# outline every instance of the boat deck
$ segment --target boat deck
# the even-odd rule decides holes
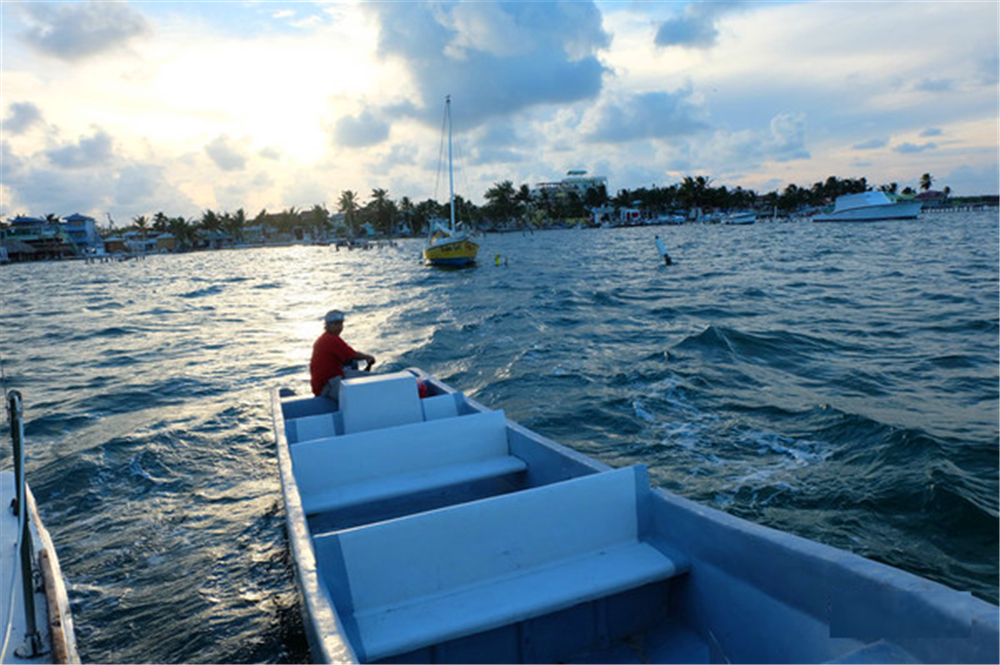
[[[625,662],[996,662],[997,608],[935,584],[835,549],[754,525],[649,487],[644,466],[614,469],[529,431],[415,370],[345,384],[339,412],[323,398],[285,399],[275,393],[276,428],[291,547],[296,560],[308,636],[315,659],[330,662],[562,662],[572,663]],[[430,389],[425,399],[416,399],[418,376]]]

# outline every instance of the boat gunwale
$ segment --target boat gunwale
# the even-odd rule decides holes
[[[45,576],[44,593],[47,609],[45,613],[45,630],[48,634],[47,639],[55,662],[80,663],[70,602],[55,546],[50,533],[42,520],[36,499],[29,483],[25,482],[26,516],[33,545],[33,562],[41,573],[42,567],[41,553],[46,553],[51,576]],[[60,633],[66,659],[58,660],[54,657],[57,637],[53,633],[56,629]],[[10,559],[15,565],[19,566],[19,558],[16,551]],[[6,476],[14,477],[14,469],[6,469],[1,472]],[[14,582],[19,584],[20,573]],[[18,621],[13,617],[9,617],[9,621]]]
[[[292,558],[300,598],[306,613],[303,624],[313,657],[320,656],[319,661],[327,663],[355,663],[359,661],[325,585],[322,581],[313,549],[310,531],[292,466],[289,444],[285,430],[285,420],[282,405],[281,387],[272,389],[272,419],[276,440],[277,457],[285,509],[287,537],[292,551]]]

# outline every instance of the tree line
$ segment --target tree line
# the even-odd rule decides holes
[[[841,195],[872,190],[866,178],[838,178],[833,176],[805,188],[791,183],[782,190],[762,194],[740,187],[713,186],[711,178],[700,176],[686,176],[677,184],[620,190],[612,198],[603,184],[583,191],[542,189],[534,193],[526,183],[516,187],[510,179],[496,183],[485,192],[482,207],[456,194],[456,212],[459,219],[475,228],[492,228],[500,225],[520,227],[541,226],[560,220],[587,218],[594,209],[636,209],[646,217],[695,208],[730,210],[746,209],[777,210],[785,214],[825,206]],[[249,228],[260,227],[264,236],[296,233],[296,229],[318,236],[338,230],[331,220],[331,211],[324,205],[317,204],[310,209],[299,210],[294,207],[275,213],[262,210],[252,218],[241,208],[234,212],[204,211],[200,218],[171,217],[162,212],[134,217],[126,228],[143,232],[171,233],[182,247],[192,247],[216,234],[225,234],[241,242]],[[416,203],[406,196],[394,201],[385,189],[375,188],[365,203],[354,190],[341,191],[335,211],[342,214],[345,233],[357,237],[368,225],[379,235],[391,235],[407,231],[416,234],[425,233],[433,219],[447,219],[450,213],[448,204],[429,199]],[[920,180],[920,190],[929,191],[933,183],[933,177],[925,173]],[[899,185],[891,182],[878,188],[896,195]],[[909,186],[900,193],[907,195],[915,193]]]

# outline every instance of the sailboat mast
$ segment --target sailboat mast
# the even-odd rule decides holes
[[[456,219],[455,212],[454,189],[452,158],[452,126],[450,108],[450,95],[446,95],[446,112],[448,128],[448,144],[449,166],[449,181],[450,203],[450,228],[453,235],[456,230]]]

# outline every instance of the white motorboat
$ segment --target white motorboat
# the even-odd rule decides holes
[[[842,550],[757,525],[649,486],[644,465],[615,469],[534,433],[415,368],[401,372],[344,380],[338,406],[324,397],[299,398],[277,387],[273,394],[273,416],[289,543],[301,597],[304,625],[314,662],[459,663],[577,662],[738,663],[998,662],[998,607],[971,595]]]
[[[843,195],[836,199],[833,211],[816,215],[812,218],[814,222],[861,222],[903,219],[913,219],[919,215],[922,205],[921,201],[903,200],[892,200],[883,191],[869,191],[865,192]]]
[[[724,224],[731,225],[751,225],[755,223],[757,219],[757,214],[753,211],[742,211],[730,213],[723,218]]]
[[[69,603],[56,552],[50,535],[42,523],[34,498],[24,476],[23,432],[21,398],[17,391],[10,391],[7,397],[15,462],[14,471],[0,471],[0,574],[3,578],[0,582],[0,663],[79,663]]]

